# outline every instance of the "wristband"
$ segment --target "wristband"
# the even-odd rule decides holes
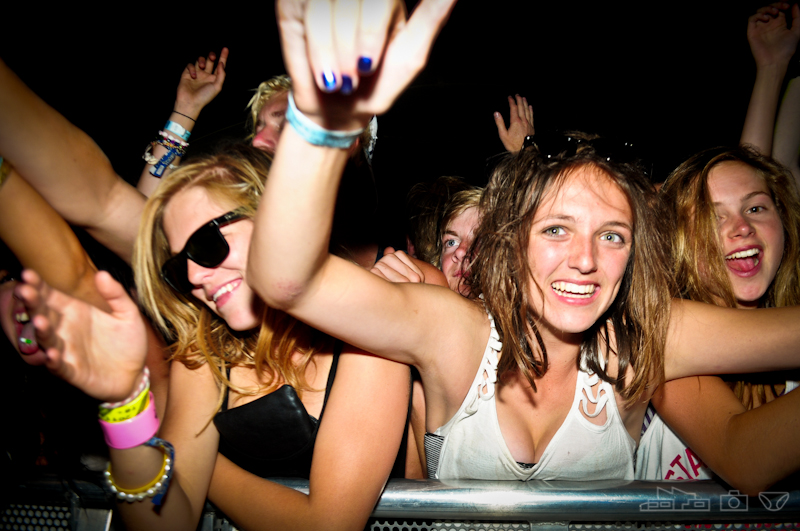
[[[345,149],[350,147],[364,130],[362,129],[351,131],[330,131],[316,124],[298,110],[294,100],[292,91],[290,91],[288,97],[288,105],[286,113],[286,119],[293,128],[304,140],[312,145]]]
[[[187,131],[184,127],[177,123],[170,120],[168,120],[163,130],[171,132],[181,137],[184,141],[188,141],[191,134],[191,132]]]
[[[152,481],[146,485],[133,489],[124,489],[118,486],[114,481],[110,461],[104,474],[106,483],[109,489],[122,501],[130,502],[143,500],[146,497],[153,497],[152,503],[158,506],[162,504],[164,495],[168,488],[174,469],[174,447],[168,442],[162,439],[156,437],[152,437],[143,444],[147,446],[159,448],[164,454],[164,458],[161,469]]]
[[[159,422],[156,414],[153,396],[151,392],[149,394],[149,403],[142,413],[128,420],[114,423],[99,420],[104,436],[106,442],[109,447],[119,449],[126,449],[141,445],[153,437],[158,430],[159,426]]]
[[[111,423],[116,423],[128,420],[143,412],[147,407],[149,403],[149,385],[134,400],[127,404],[111,409],[100,408],[99,415],[100,420]]]

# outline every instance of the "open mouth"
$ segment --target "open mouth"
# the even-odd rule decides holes
[[[239,283],[238,281],[233,281],[223,286],[213,294],[212,300],[216,303],[220,297],[232,291],[238,287]]]
[[[551,285],[552,289],[560,296],[565,297],[588,299],[593,295],[597,287],[595,284],[582,284],[582,285],[561,281],[559,282],[553,282]]]
[[[739,251],[728,254],[725,258],[727,267],[735,271],[745,273],[752,271],[758,266],[760,262],[759,258],[761,253],[761,250],[757,248],[753,248],[742,251]]]

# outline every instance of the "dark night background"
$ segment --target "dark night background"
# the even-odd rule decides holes
[[[444,175],[460,175],[477,184],[485,182],[485,160],[503,149],[497,137],[492,111],[509,112],[505,97],[516,92],[526,96],[534,107],[536,131],[572,128],[620,137],[650,148],[657,178],[662,180],[674,166],[703,147],[737,143],[756,69],[746,39],[746,19],[761,5],[757,2],[672,3],[536,2],[505,0],[460,0],[433,49],[429,65],[388,114],[380,118],[375,170],[383,202],[401,201],[411,183]],[[0,55],[34,91],[97,141],[121,176],[133,182],[143,168],[142,153],[169,116],[181,70],[199,55],[229,47],[228,76],[223,92],[202,113],[192,137],[192,148],[199,151],[223,137],[244,137],[245,106],[258,82],[283,71],[272,2],[216,4],[202,11],[190,5],[124,7],[98,9],[78,6],[46,8],[32,2],[11,8],[17,15],[5,14],[5,28],[0,37]]]

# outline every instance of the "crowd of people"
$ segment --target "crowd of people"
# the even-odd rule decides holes
[[[208,499],[244,528],[362,529],[389,477],[498,480],[719,479],[744,492],[755,494],[800,469],[797,380],[792,371],[800,368],[800,167],[800,90],[789,64],[800,40],[800,7],[780,2],[761,9],[749,19],[748,36],[758,71],[739,146],[710,148],[682,163],[662,184],[654,184],[632,146],[585,132],[536,133],[532,105],[522,96],[509,97],[510,121],[494,116],[506,152],[482,189],[449,176],[414,188],[408,198],[407,250],[388,248],[375,220],[372,162],[379,120],[420,71],[456,0],[422,0],[410,17],[396,0],[341,2],[277,0],[277,14],[287,72],[260,84],[252,100],[249,140],[221,145],[213,153],[186,157],[191,132],[203,109],[223,88],[228,50],[202,57],[183,72],[172,114],[144,155],[145,167],[136,189],[120,178],[94,141],[32,93],[6,65],[0,70],[0,237],[18,260],[0,285],[2,329],[27,364],[42,366],[95,401],[108,457],[103,479],[129,529],[195,529]],[[136,283],[130,291],[97,267],[67,224],[81,227],[131,266]],[[307,495],[268,480],[277,477],[309,478]],[[779,107],[783,78],[790,79]]]

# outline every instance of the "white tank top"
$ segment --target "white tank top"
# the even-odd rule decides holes
[[[495,393],[498,357],[501,346],[493,318],[489,316],[491,333],[482,361],[472,385],[458,412],[443,426],[424,436],[429,479],[529,480],[533,479],[562,480],[634,479],[634,459],[636,444],[625,428],[617,409],[613,387],[582,367],[578,373],[573,404],[566,418],[548,445],[537,464],[531,466],[523,466],[515,461],[502,436],[497,416]],[[594,417],[600,414],[607,407],[607,419],[604,425],[591,424],[583,415]],[[595,413],[589,416],[586,400],[596,404]],[[591,388],[599,382],[596,395]]]

